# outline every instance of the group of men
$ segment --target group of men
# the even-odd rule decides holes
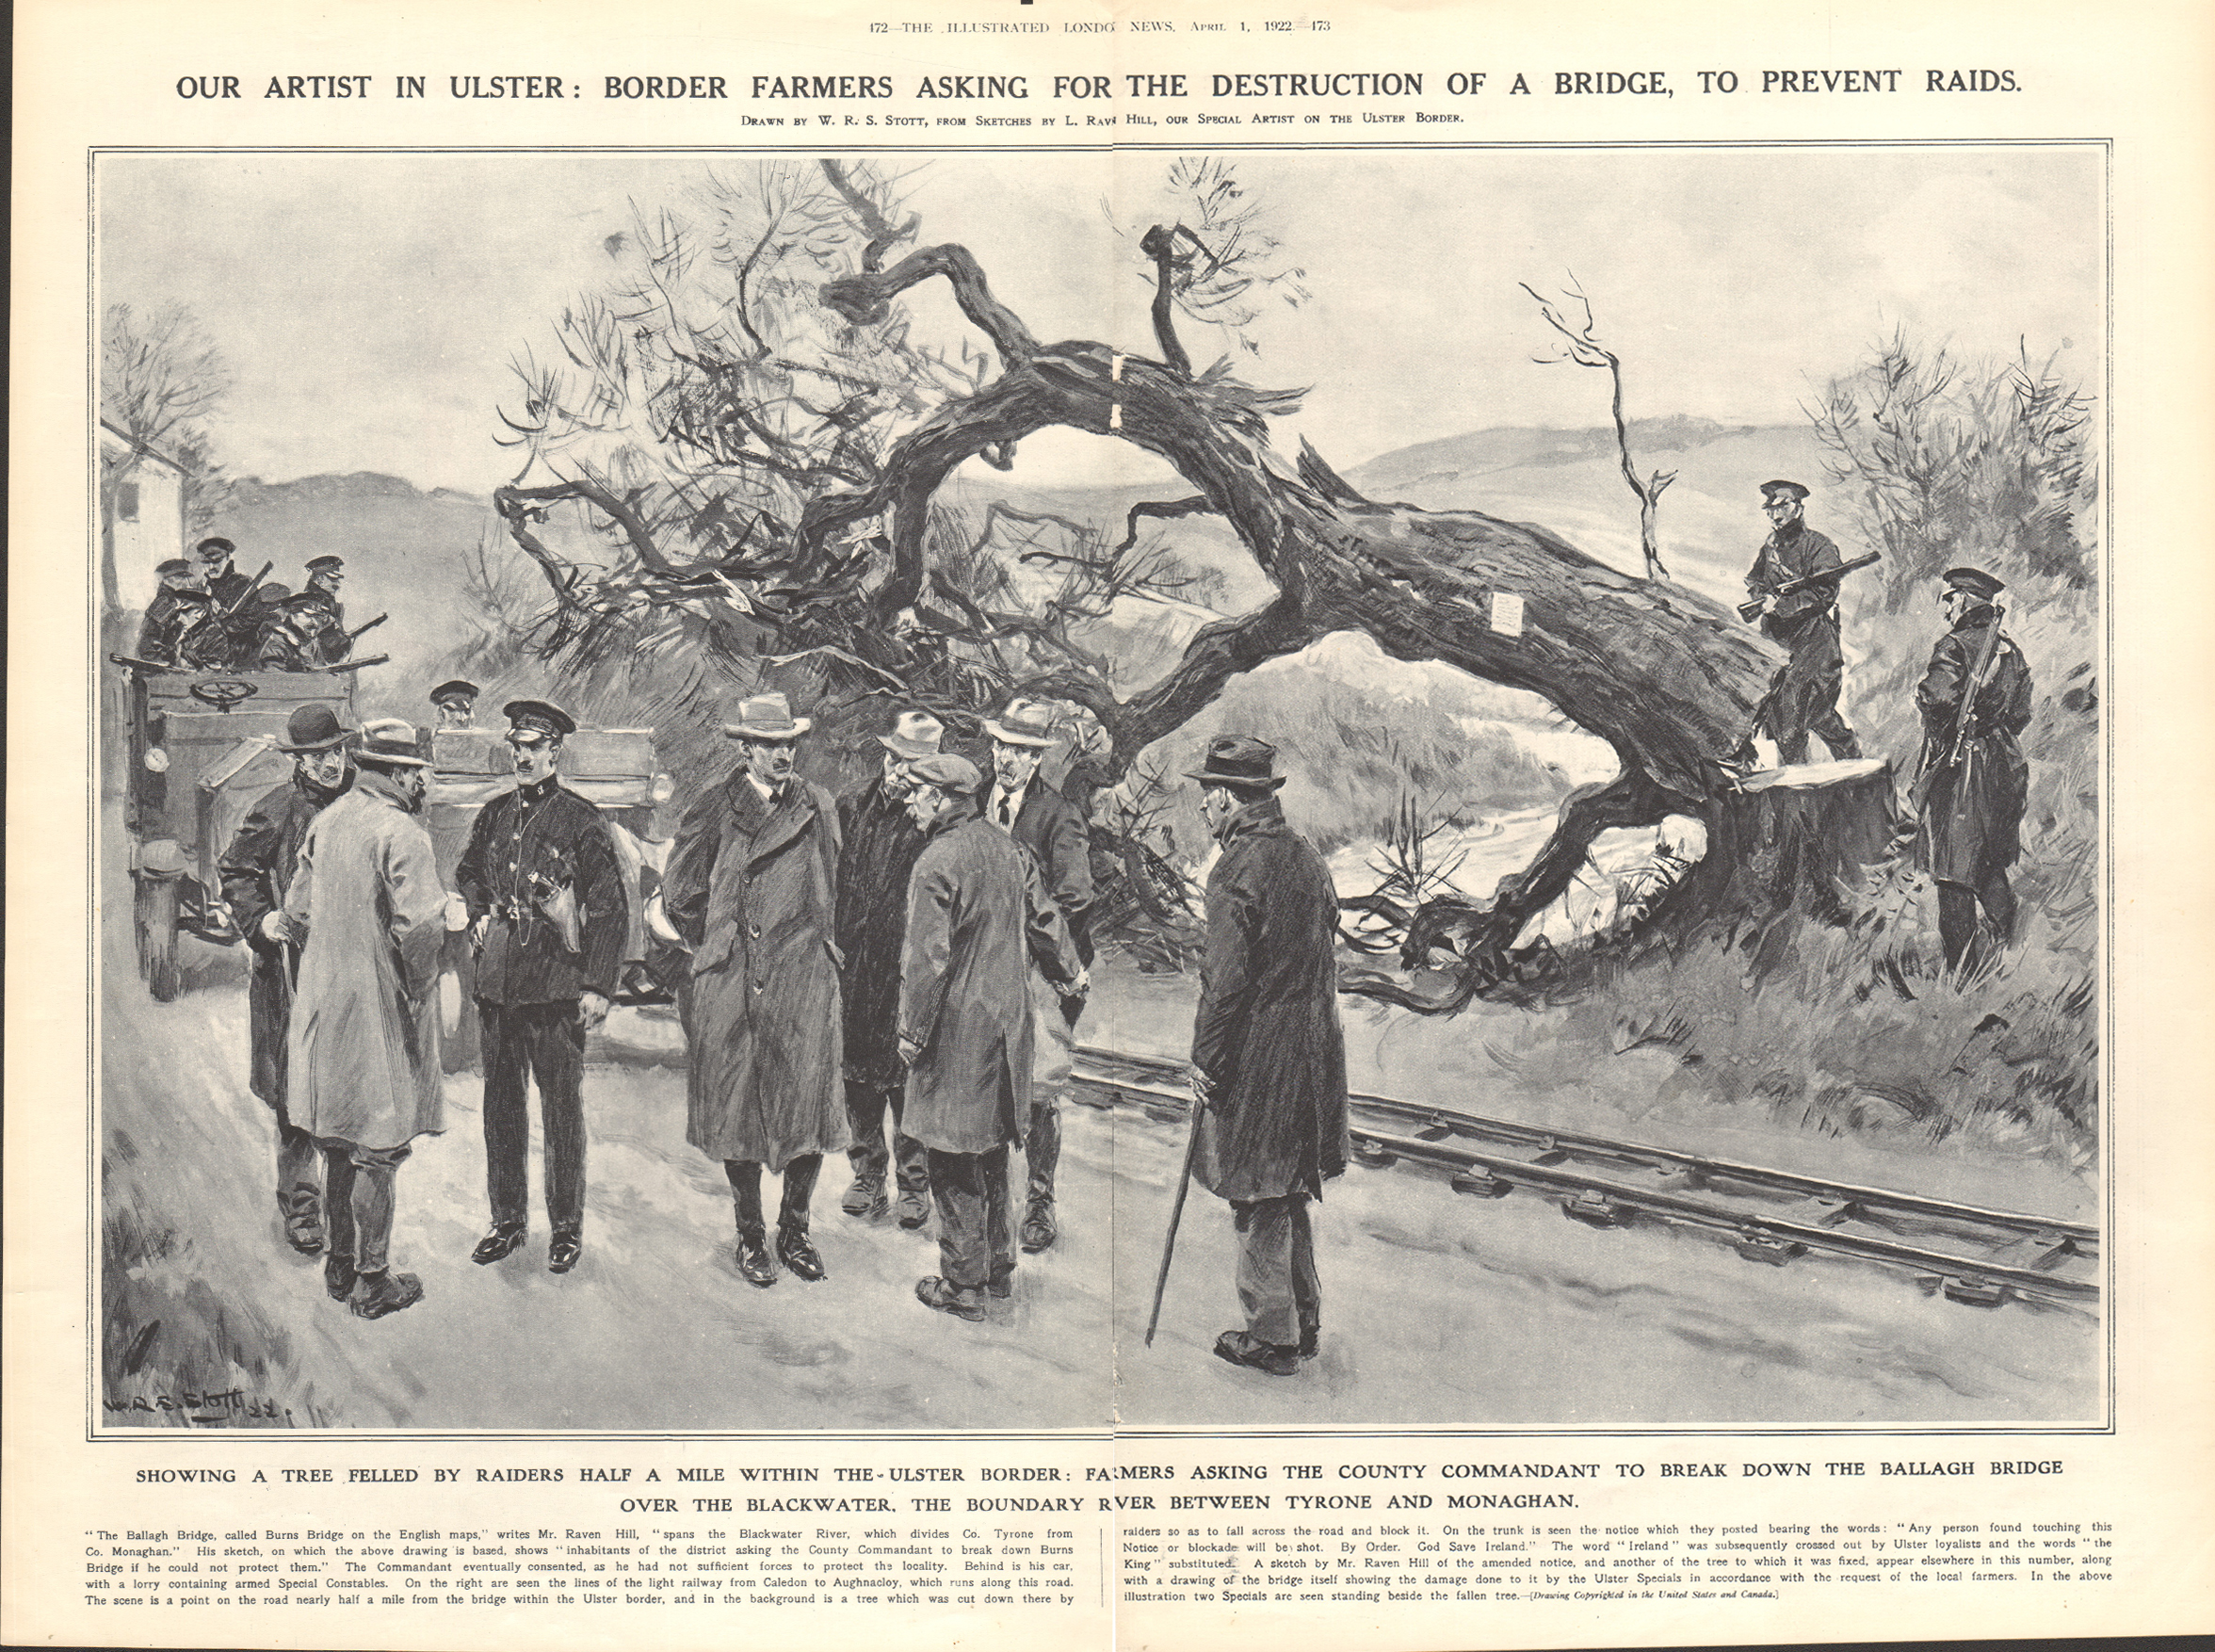
[[[356,633],[348,631],[340,594],[345,581],[345,561],[335,555],[319,556],[306,562],[304,586],[298,591],[242,573],[234,566],[234,545],[220,536],[201,540],[190,558],[166,559],[156,570],[161,586],[145,612],[134,656],[153,665],[208,670],[312,671],[346,663],[351,656]]]
[[[2019,647],[1999,628],[2001,580],[1976,567],[1956,567],[1943,575],[1940,602],[1949,628],[1938,640],[1916,693],[1924,734],[1916,785],[1916,855],[1937,887],[1940,940],[1948,966],[1958,970],[1972,960],[1985,925],[2000,945],[2012,938],[2017,910],[2006,872],[2020,855],[2020,822],[2028,798],[2028,765],[2018,742],[2031,713],[2031,675]],[[1747,575],[1748,596],[1760,602],[1758,624],[1788,655],[1761,707],[1758,729],[1773,737],[1782,765],[1805,762],[1810,732],[1820,737],[1835,760],[1860,757],[1859,742],[1837,707],[1844,666],[1837,609],[1839,578],[1847,569],[1834,542],[1804,523],[1806,486],[1782,478],[1762,484],[1763,509],[1773,527]]]

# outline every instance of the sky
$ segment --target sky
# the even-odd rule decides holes
[[[1250,382],[1313,388],[1273,440],[1289,451],[1304,434],[1341,470],[1409,444],[1501,425],[1590,426],[1609,416],[1605,374],[1536,363],[1550,338],[1521,282],[1549,292],[1573,276],[1593,302],[1602,339],[1623,357],[1629,415],[1695,414],[1728,424],[1787,423],[1896,328],[1970,354],[2052,353],[2094,390],[2101,381],[2105,215],[2098,152],[2090,148],[1953,146],[1920,148],[1617,148],[1242,154],[1237,168],[1311,297],[1297,309],[1272,303],[1237,354]],[[550,347],[552,317],[615,273],[604,242],[642,208],[681,201],[706,165],[742,174],[748,157],[613,154],[108,154],[98,163],[95,261],[102,304],[187,305],[227,358],[234,386],[213,429],[218,452],[238,472],[272,480],[366,470],[480,494],[514,476],[521,460],[493,440],[518,353]],[[1154,354],[1134,240],[1112,228],[1103,202],[1113,195],[1140,229],[1170,157],[1127,151],[1118,154],[938,155],[919,162],[909,185],[924,244],[958,240],[978,256],[997,294],[1042,339],[1088,338]],[[1057,432],[1026,443],[1019,475],[1039,484],[1155,475],[1157,462],[1096,437]],[[963,325],[941,288],[913,293],[919,329],[947,334]],[[1187,348],[1202,364],[1237,346],[1188,327]]]

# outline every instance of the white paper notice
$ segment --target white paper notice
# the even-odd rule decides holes
[[[1494,592],[1491,599],[1490,628],[1494,632],[1512,637],[1518,637],[1522,634],[1524,623],[1524,598],[1518,594],[1504,592]]]

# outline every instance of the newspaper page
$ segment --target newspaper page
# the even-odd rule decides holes
[[[2210,1627],[2206,835],[2208,570],[2191,526],[2208,438],[2209,20],[2190,5],[1538,8],[1070,0],[300,8],[91,2],[17,8],[7,1206],[6,1628],[9,1644],[480,1648],[591,1645],[1551,1646],[2205,1630]]]

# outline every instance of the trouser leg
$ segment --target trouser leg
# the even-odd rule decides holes
[[[761,1193],[761,1178],[763,1167],[757,1160],[725,1160],[726,1176],[734,1191],[736,1225],[738,1232],[758,1241],[764,1236],[765,1228]]]
[[[1059,1096],[1050,1093],[1035,1096],[1030,1107],[1027,1136],[1025,1144],[1027,1167],[1027,1197],[1033,1204],[1053,1202],[1061,1141],[1061,1121]]]
[[[281,1109],[277,1115],[277,1191],[281,1200],[299,1194],[318,1195],[322,1187],[321,1154],[315,1140],[309,1132],[291,1124]]]
[[[1823,740],[1834,759],[1842,760],[1861,757],[1862,753],[1857,737],[1834,703],[1827,707],[1813,725],[1813,732]]]
[[[1803,726],[1780,727],[1775,736],[1779,766],[1804,764],[1808,752],[1808,730]]]
[[[1304,1193],[1295,1193],[1292,1197],[1289,1274],[1298,1324],[1303,1333],[1319,1324],[1320,1304],[1320,1284],[1314,1253],[1309,1200]]]
[[[574,1002],[532,1007],[530,1041],[532,1066],[540,1092],[544,1150],[545,1201],[550,1227],[554,1233],[580,1234],[583,1217],[587,1143],[581,1091],[585,1029]]]
[[[821,1154],[807,1154],[789,1160],[784,1170],[779,1229],[805,1234],[809,1225],[809,1205],[822,1162]]]
[[[988,1275],[1005,1279],[1016,1267],[1016,1235],[1010,1208],[1010,1148],[1005,1143],[978,1157],[985,1205],[985,1239],[989,1252]]]
[[[351,1260],[357,1256],[357,1235],[352,1203],[355,1176],[350,1148],[343,1142],[328,1141],[315,1143],[323,1161],[329,1255]]]
[[[1027,1168],[1027,1195],[1032,1207],[1053,1202],[1061,1138],[1059,1107],[1070,1080],[1074,1043],[1074,1027],[1062,1011],[1059,993],[1034,965],[1030,971],[1034,1054],[1031,1098],[1025,1146]]]
[[[888,1088],[887,1097],[894,1122],[897,1186],[903,1193],[928,1194],[930,1182],[929,1170],[929,1151],[922,1142],[908,1135],[900,1127],[904,1118],[905,1088],[904,1084]]]
[[[943,1278],[959,1288],[975,1289],[984,1287],[989,1277],[991,1247],[984,1156],[945,1152],[934,1148],[929,1151],[929,1174],[939,1215],[939,1236]],[[1005,1147],[999,1149],[1004,1184]]]
[[[1249,1334],[1258,1341],[1280,1347],[1295,1347],[1299,1339],[1299,1320],[1293,1284],[1293,1211],[1301,1194],[1253,1201],[1234,1201],[1235,1225],[1239,1239],[1237,1286]]]
[[[847,1154],[857,1177],[883,1178],[890,1157],[885,1141],[884,1119],[888,1099],[887,1087],[877,1082],[849,1078],[845,1081],[845,1100],[852,1141]]]
[[[1994,869],[1979,882],[1976,894],[2002,944],[2013,941],[2017,915],[2017,905],[2005,869]]]
[[[350,1201],[355,1230],[357,1270],[365,1275],[382,1272],[390,1266],[389,1247],[396,1206],[396,1170],[412,1152],[406,1145],[382,1150],[347,1143],[354,1176]]]
[[[1941,940],[1948,968],[1960,969],[1968,954],[1976,936],[1978,896],[1969,886],[1942,881],[1938,885],[1939,923]]]
[[[528,1213],[527,1161],[528,1120],[526,1090],[529,1057],[527,1032],[521,1012],[479,1000],[483,1069],[482,1122],[486,1153],[488,1197],[493,1223],[525,1225]]]

